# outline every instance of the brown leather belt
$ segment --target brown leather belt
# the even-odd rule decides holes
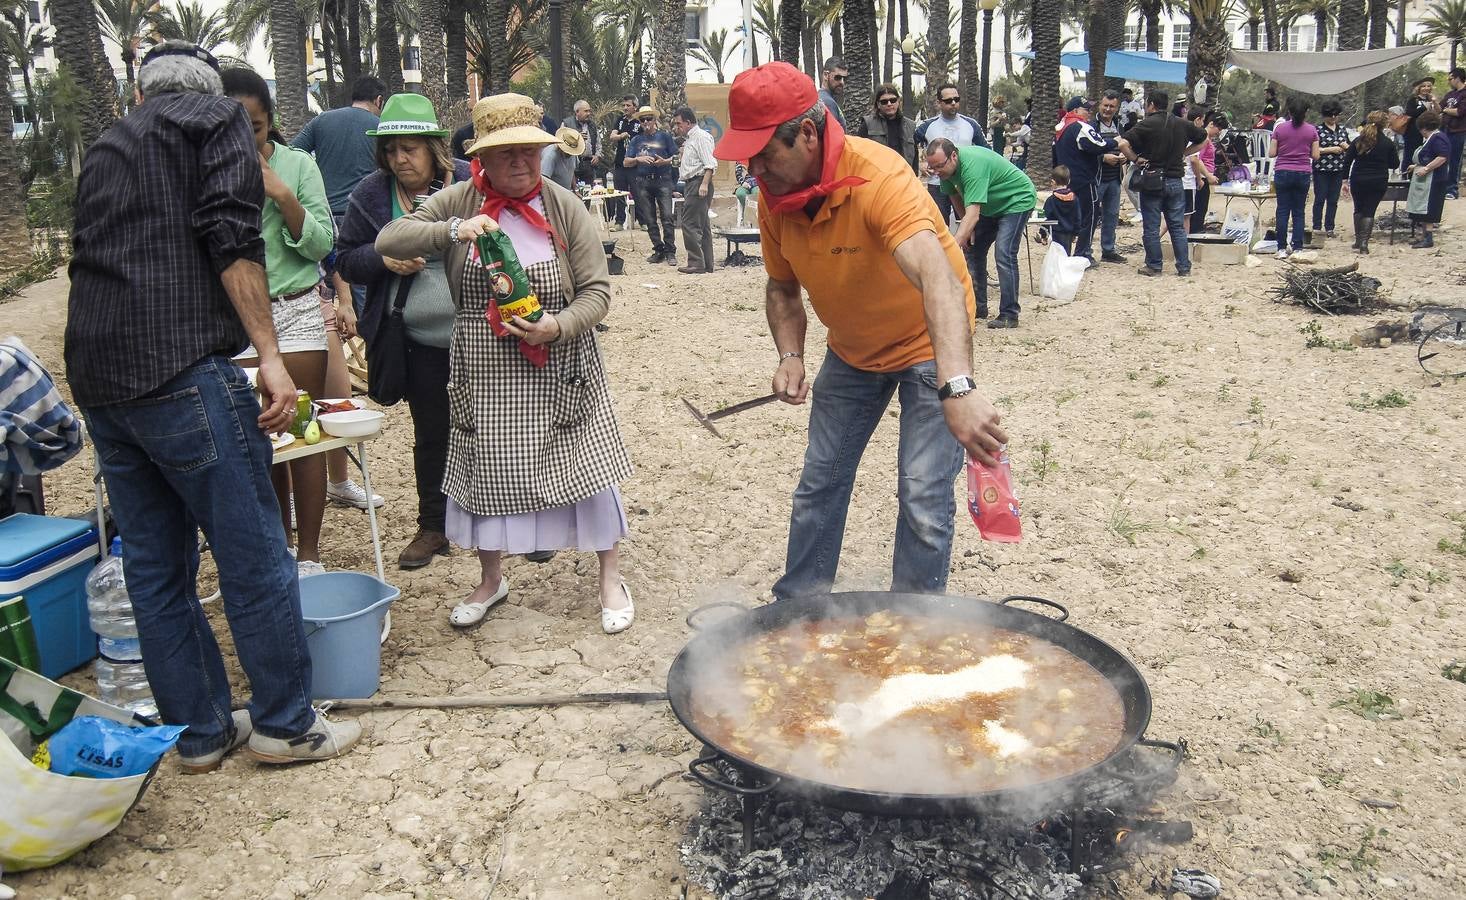
[[[278,302],[298,299],[316,291],[317,286],[313,285],[295,293],[272,297],[271,302]]]

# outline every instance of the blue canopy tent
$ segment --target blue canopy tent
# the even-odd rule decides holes
[[[1106,61],[1106,76],[1132,81],[1144,81],[1174,84],[1186,84],[1186,61],[1170,61],[1148,52],[1108,50]],[[1061,65],[1082,72],[1089,72],[1089,54],[1085,52],[1071,52],[1061,54]],[[1034,54],[1029,50],[1014,54],[1022,58],[1031,60]]]

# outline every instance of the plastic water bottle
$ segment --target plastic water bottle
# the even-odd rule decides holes
[[[109,556],[96,566],[86,579],[86,593],[92,630],[98,635],[99,657],[93,666],[100,700],[145,716],[156,716],[158,712],[144,669],[133,609],[126,587],[122,563],[123,551],[121,537],[113,538]]]

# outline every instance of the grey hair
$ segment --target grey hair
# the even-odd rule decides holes
[[[799,115],[783,123],[776,128],[772,137],[779,139],[787,146],[792,147],[799,133],[802,122],[806,120],[812,121],[815,125],[817,133],[822,137],[825,129],[826,115],[826,110],[822,102],[817,100],[812,107]]]
[[[146,62],[139,70],[137,77],[137,90],[146,98],[169,93],[190,93],[223,96],[224,90],[219,73],[202,60],[188,55],[162,55]],[[194,50],[196,45],[186,41],[169,39],[156,46],[165,49]]]
[[[1119,93],[1113,90],[1106,90],[1102,96],[1102,99],[1109,100],[1119,100],[1120,97]]]

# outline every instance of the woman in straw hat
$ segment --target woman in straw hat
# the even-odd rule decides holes
[[[374,138],[377,170],[366,176],[352,192],[338,240],[337,269],[347,281],[367,287],[359,333],[371,345],[388,313],[403,290],[403,318],[407,341],[406,397],[414,428],[413,462],[418,502],[417,533],[398,557],[402,569],[420,568],[450,549],[446,533],[446,499],[441,487],[447,460],[449,426],[447,404],[449,346],[455,314],[442,254],[425,253],[399,258],[379,254],[373,244],[384,226],[408,213],[444,187],[469,180],[469,163],[452,159],[430,100],[418,94],[400,93],[386,101],[376,130],[366,132]]]
[[[445,481],[448,539],[479,551],[482,582],[449,616],[455,627],[476,625],[508,592],[501,556],[540,550],[577,549],[597,552],[600,563],[600,601],[603,631],[614,634],[630,626],[634,613],[631,594],[619,572],[618,547],[628,528],[617,484],[632,472],[612,409],[605,367],[593,328],[609,309],[609,280],[604,252],[592,217],[576,196],[541,177],[540,150],[558,141],[541,127],[542,111],[528,97],[504,93],[480,100],[474,107],[471,178],[433,195],[420,209],[389,224],[376,239],[376,250],[398,260],[442,253],[456,313],[450,349],[450,379],[447,389],[451,426]],[[475,242],[482,235],[500,231],[508,237],[546,314],[533,323],[516,316],[501,322]]]

